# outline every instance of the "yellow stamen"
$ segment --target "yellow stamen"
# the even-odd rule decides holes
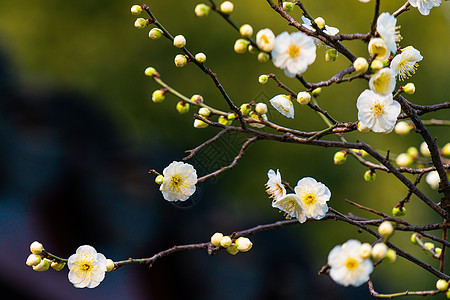
[[[287,52],[291,58],[295,58],[295,57],[299,56],[300,52],[300,48],[298,46],[294,45],[290,45],[287,51]]]
[[[353,258],[348,258],[345,263],[345,265],[348,269],[352,270],[358,267],[358,261]]]
[[[382,115],[384,112],[384,105],[381,105],[378,101],[371,109],[374,114],[378,117]]]

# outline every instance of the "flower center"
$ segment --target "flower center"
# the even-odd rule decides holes
[[[291,58],[295,58],[295,57],[299,56],[300,52],[300,48],[298,46],[294,45],[290,45],[287,51],[287,52]]]
[[[374,49],[373,50],[375,51],[373,51],[376,56],[380,57],[384,57],[386,55],[386,51],[387,52],[385,47],[381,45],[374,45]]]
[[[350,270],[353,270],[358,267],[358,261],[353,258],[348,258],[345,263],[346,268]]]
[[[263,34],[261,37],[261,38],[264,42],[264,43],[268,44],[269,42],[269,41],[266,35]]]
[[[384,106],[382,105],[378,102],[371,108],[373,109],[371,109],[374,114],[378,117],[384,113]]]
[[[312,194],[307,194],[303,199],[305,204],[310,205],[314,204],[316,200],[316,197]]]
[[[182,178],[180,176],[176,175],[172,177],[171,180],[171,184],[176,187],[180,185],[182,182]]]
[[[92,267],[91,264],[85,263],[81,265],[80,268],[82,271],[89,271],[91,268]]]

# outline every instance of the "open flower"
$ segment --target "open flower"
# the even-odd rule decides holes
[[[104,278],[105,276],[107,260],[103,254],[97,252],[93,247],[86,245],[79,247],[76,251],[76,253],[70,256],[68,260],[68,266],[69,270],[68,278],[71,283],[73,283],[76,288],[85,288],[83,287],[93,288],[97,287]]]
[[[337,283],[344,286],[348,286],[351,285],[357,287],[369,280],[369,276],[373,270],[373,265],[369,258],[362,258],[360,254],[361,244],[358,240],[349,240],[342,245],[335,246],[330,252],[328,256],[328,264],[330,267],[330,277]]]
[[[295,194],[291,193],[284,196],[278,199],[272,203],[272,207],[277,208],[281,211],[285,212],[287,217],[293,217],[297,218],[300,223],[304,223],[307,219],[306,213],[305,212],[304,207],[299,196]]]
[[[267,172],[268,180],[265,187],[267,187],[266,191],[270,196],[275,201],[286,195],[286,191],[284,185],[282,184],[281,177],[279,170],[275,173],[275,171],[271,169]]]
[[[394,101],[391,94],[384,95],[378,94],[370,90],[364,90],[357,99],[358,119],[362,125],[367,127],[376,132],[389,133],[394,129],[397,118],[401,110],[400,104],[396,101]]]
[[[369,86],[371,90],[379,94],[386,95],[386,94],[390,94],[394,91],[395,87],[395,72],[390,68],[383,68],[373,75],[372,76],[369,82]]]
[[[368,50],[371,56],[378,60],[384,61],[385,60],[389,58],[390,53],[387,46],[386,42],[381,38],[374,38],[372,39],[371,39],[368,45]]]
[[[196,191],[197,175],[196,171],[192,165],[186,163],[174,161],[162,171],[164,177],[163,182],[160,187],[160,191],[161,191],[165,200],[170,201],[185,201]]]
[[[274,97],[270,100],[271,105],[278,111],[283,115],[289,118],[294,118],[294,109],[292,101],[290,100],[290,96],[280,94]]]
[[[401,54],[395,56],[392,61],[390,67],[401,80],[408,78],[413,74],[414,74],[417,68],[418,64],[423,58],[419,51],[411,46],[404,48]]]
[[[272,51],[272,57],[274,65],[279,68],[283,69],[288,77],[293,77],[306,71],[307,67],[315,61],[316,55],[316,47],[312,38],[303,33],[299,32],[291,33],[283,32],[275,38],[275,46]]]
[[[296,194],[300,199],[300,200],[303,205],[305,212],[307,216],[315,219],[319,219],[323,218],[328,210],[327,201],[331,198],[331,193],[329,189],[323,184],[310,177],[305,177],[298,181],[297,185],[294,189]]]
[[[396,53],[397,49],[397,42],[401,40],[401,36],[396,25],[397,21],[395,17],[386,12],[379,15],[377,22],[377,30],[381,37],[386,43],[389,49],[392,53]]]
[[[413,7],[417,7],[419,11],[422,15],[428,15],[433,7],[436,7],[440,5],[442,1],[443,0],[409,0],[409,2]]]
[[[266,52],[271,52],[275,45],[275,36],[271,30],[267,28],[259,31],[256,36],[256,42],[259,49]]]

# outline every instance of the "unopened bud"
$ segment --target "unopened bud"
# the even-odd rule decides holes
[[[232,241],[230,237],[228,236],[223,236],[220,241],[220,245],[225,248],[229,247],[231,245]]]
[[[262,119],[268,121],[267,116],[266,114],[258,115],[256,112],[252,111],[249,115],[250,118],[257,119],[257,120]],[[265,125],[261,123],[250,123],[249,125],[253,127],[260,128],[266,127],[265,126]]]
[[[159,77],[159,73],[157,72],[155,68],[151,67],[147,67],[144,72],[145,75],[151,77],[156,76],[154,77]]]
[[[211,111],[207,108],[205,107],[203,107],[199,109],[198,114],[205,118],[209,117],[211,115]]]
[[[164,177],[163,175],[158,175],[155,179],[155,183],[158,183],[156,184],[161,185],[163,183]]]
[[[395,161],[397,165],[402,167],[406,167],[410,166],[413,162],[411,156],[406,153],[402,153],[398,155]]]
[[[446,291],[448,288],[448,283],[447,281],[443,279],[439,279],[436,283],[436,288],[440,291]]]
[[[193,126],[196,128],[205,128],[209,125],[207,123],[201,120],[197,119],[195,119],[194,122]]]
[[[133,5],[131,8],[131,13],[134,15],[139,15],[142,11],[142,7],[139,5]]]
[[[353,63],[353,65],[356,71],[358,72],[365,73],[368,69],[369,66],[367,61],[366,59],[362,57],[358,57]]]
[[[41,261],[41,257],[38,255],[32,253],[32,254],[29,255],[26,261],[26,265],[30,266],[34,266],[40,263]]]
[[[347,151],[343,150],[336,152],[334,156],[334,164],[338,165],[342,164],[346,161],[347,157]]]
[[[267,63],[270,59],[270,57],[268,53],[264,52],[260,52],[257,57],[258,61],[261,63]]]
[[[227,115],[227,119],[232,121],[236,119],[237,115],[234,113],[230,113]]]
[[[204,63],[206,60],[206,55],[203,53],[197,53],[195,56],[195,60],[200,63]]]
[[[320,87],[315,89],[311,92],[312,95],[316,97],[320,95],[322,91],[322,88]]]
[[[51,264],[51,262],[50,260],[45,258],[46,259],[42,259],[40,263],[34,266],[33,265],[33,270],[40,272],[43,272],[48,270]]]
[[[173,41],[173,45],[178,48],[182,48],[185,47],[186,43],[186,40],[184,36],[182,35],[178,35],[176,36],[175,36]]]
[[[30,251],[34,254],[38,255],[38,254],[42,253],[42,252],[44,249],[42,244],[36,241],[34,241],[34,242],[30,244]]]
[[[371,182],[375,180],[376,179],[376,175],[375,170],[367,170],[364,174],[364,180],[367,182]]]
[[[51,268],[52,268],[57,271],[60,271],[65,267],[66,263],[62,261],[58,261],[60,262],[52,262],[51,264]]]
[[[420,241],[421,237],[418,233],[413,233],[410,238],[410,240],[413,244],[417,245],[418,244],[417,239],[419,239]]]
[[[388,249],[386,256],[386,258],[389,262],[393,263],[395,262],[397,257],[396,252],[392,249]]]
[[[392,235],[394,231],[394,227],[393,227],[391,222],[387,221],[385,221],[381,223],[378,228],[378,233],[385,237],[388,237]]]
[[[221,12],[228,15],[232,13],[234,9],[234,4],[230,1],[225,1],[221,3],[220,8]]]
[[[253,29],[251,25],[247,24],[245,24],[241,26],[239,32],[240,30],[240,34],[244,37],[251,37],[253,33]]]
[[[197,103],[203,103],[204,101],[203,97],[200,95],[195,94],[195,95],[192,96],[190,100],[193,101]]]
[[[149,35],[148,35],[150,39],[156,40],[162,37],[163,33],[163,31],[161,29],[157,28],[153,28],[149,31]]]
[[[200,4],[196,5],[195,9],[195,13],[198,17],[203,18],[207,16],[208,16],[210,9],[211,8],[207,5],[202,3],[203,4]]]
[[[234,45],[234,51],[237,53],[242,54],[246,52],[250,43],[248,40],[242,39],[237,39]]]
[[[415,85],[413,83],[410,83],[406,84],[403,88],[404,92],[411,95],[415,93]]]
[[[232,124],[232,120],[229,120],[227,117],[223,116],[219,116],[218,121],[220,124],[228,126]]]
[[[360,122],[358,122],[357,127],[358,131],[363,132],[361,133],[366,133],[370,132],[371,129],[368,127],[364,125]]]
[[[411,127],[408,123],[404,121],[399,121],[395,126],[394,130],[397,134],[401,135],[405,135],[409,133],[411,129]]]
[[[223,234],[218,232],[216,232],[216,233],[212,235],[210,240],[213,245],[217,247],[221,246],[220,245],[221,239],[223,238]]]
[[[418,159],[419,155],[419,152],[416,147],[410,147],[408,148],[406,153],[411,156],[411,157],[414,161]]]
[[[420,151],[422,155],[426,157],[430,157],[431,155],[427,144],[425,141],[421,143],[420,147]]]
[[[148,25],[148,21],[146,19],[142,18],[137,18],[134,24],[135,27],[140,29],[144,28]]]
[[[111,272],[115,267],[115,265],[113,261],[114,260],[108,259],[106,261],[106,272]]]
[[[441,150],[442,155],[447,156],[445,157],[450,157],[450,143],[446,143],[448,144],[445,144],[443,148]]]
[[[264,74],[262,75],[260,75],[258,79],[259,83],[262,84],[266,84],[268,81],[268,76]]]
[[[181,114],[187,113],[188,112],[190,108],[190,104],[186,102],[182,101],[179,101],[176,106],[177,111]]]
[[[429,242],[425,242],[427,243],[424,243],[424,252],[429,255],[430,255],[432,254],[428,251],[427,250],[433,251],[435,247],[434,243]]]
[[[177,55],[176,56],[174,60],[176,67],[184,67],[187,63],[187,57],[186,59],[185,55],[179,54]]]
[[[152,94],[152,101],[155,103],[160,103],[164,101],[165,97],[165,91],[160,89],[161,90],[155,90]]]
[[[404,206],[400,207],[395,206],[392,210],[392,215],[398,217],[406,215],[406,208]]]
[[[383,62],[380,60],[377,59],[373,60],[370,66],[373,71],[377,71],[383,68]]]
[[[240,106],[240,109],[243,116],[247,116],[250,112],[251,111],[251,107],[250,104],[246,103],[245,103]]]
[[[386,256],[388,248],[387,248],[386,244],[382,243],[378,243],[374,245],[372,249],[372,257],[376,260],[382,259]]]
[[[436,246],[434,250],[437,255],[441,255],[442,251],[442,248],[437,247]]]
[[[338,53],[336,49],[333,48],[331,49],[326,50],[325,55],[325,60],[328,62],[332,62],[336,61],[338,54]]]
[[[320,29],[323,29],[325,26],[325,20],[321,17],[316,17],[318,18],[314,19],[314,21]]]
[[[305,105],[309,103],[311,99],[311,94],[307,93],[309,92],[302,91],[297,94],[297,102],[300,104]]]
[[[295,3],[289,2],[283,2],[283,8],[286,12],[290,12],[293,11],[294,7],[295,7]]]
[[[236,255],[239,251],[236,245],[237,244],[232,243],[228,248],[227,246],[227,252],[233,255]]]
[[[361,257],[361,258],[365,259],[370,257],[372,250],[372,246],[368,243],[363,243],[360,248],[359,250],[359,254]]]
[[[246,252],[250,250],[251,249],[253,244],[252,243],[248,238],[244,237],[239,237],[235,242],[235,244],[238,250],[242,252]]]
[[[263,114],[267,113],[268,109],[266,104],[264,103],[258,103],[255,108],[255,111],[259,114]]]

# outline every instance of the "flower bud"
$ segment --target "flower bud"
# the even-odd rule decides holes
[[[255,108],[255,111],[259,114],[266,114],[268,110],[267,105],[264,103],[258,103]]]
[[[365,259],[370,257],[372,250],[372,246],[368,243],[363,243],[360,248],[359,250],[359,254],[361,257],[361,258]]]
[[[228,236],[223,236],[220,241],[220,245],[225,248],[229,247],[231,245],[232,241],[230,237]]]
[[[212,235],[210,240],[213,245],[217,247],[221,246],[220,245],[221,239],[223,238],[223,234],[218,232],[216,232],[216,233]]]
[[[139,5],[133,5],[131,8],[131,13],[134,15],[139,15],[142,11],[142,7]]]
[[[220,124],[228,126],[232,124],[232,120],[229,120],[227,117],[223,116],[219,116],[218,121]]]
[[[250,43],[248,40],[242,39],[237,39],[234,45],[234,51],[239,54],[242,54],[246,52]]]
[[[152,101],[155,103],[160,103],[164,101],[165,97],[165,91],[161,89],[159,90],[155,90],[152,94]]]
[[[137,18],[134,24],[135,27],[140,29],[144,28],[148,25],[148,21],[146,19],[142,18]]]
[[[450,299],[450,290],[447,290],[445,293],[446,298],[449,299]]]
[[[195,56],[195,60],[200,63],[204,63],[206,60],[206,55],[203,53],[197,53]]]
[[[431,255],[432,254],[428,251],[425,250],[429,250],[433,251],[435,247],[434,243],[429,242],[425,242],[427,243],[424,243],[424,250],[425,254]]]
[[[439,188],[440,182],[440,177],[437,171],[432,171],[428,173],[425,180],[429,184],[432,189],[436,190]]]
[[[194,122],[193,126],[196,128],[205,128],[209,125],[207,123],[201,120],[197,119],[195,119]]]
[[[195,9],[195,13],[198,17],[203,18],[207,16],[208,16],[210,9],[211,8],[207,5],[202,3],[203,4],[200,4],[196,5]]]
[[[190,100],[193,101],[197,103],[203,103],[204,101],[203,97],[200,95],[195,94],[195,95],[192,96]]]
[[[308,92],[302,91],[297,94],[297,102],[300,104],[305,105],[309,103],[311,98],[311,96]]]
[[[108,259],[106,261],[106,272],[111,272],[115,267],[115,265],[113,261],[114,260]]]
[[[362,57],[358,57],[353,63],[353,65],[355,69],[355,71],[363,73],[367,72],[369,66],[367,61],[366,59]]]
[[[314,19],[314,21],[320,29],[323,29],[325,26],[325,20],[321,17],[316,17],[318,18]]]
[[[426,157],[430,157],[431,156],[427,143],[425,141],[420,144],[420,151],[422,155]]]
[[[411,129],[411,127],[408,123],[404,121],[399,121],[395,126],[394,130],[397,134],[401,135],[405,135],[409,133]]]
[[[445,144],[443,148],[441,150],[442,155],[447,156],[445,157],[450,157],[450,143],[446,143],[448,144]]]
[[[392,215],[398,217],[406,215],[406,208],[404,206],[400,207],[395,206],[392,210]]]
[[[395,161],[397,165],[402,167],[406,167],[410,166],[413,162],[411,156],[406,153],[402,153],[398,155]]]
[[[385,221],[381,223],[378,228],[378,233],[383,236],[386,237],[388,237],[392,235],[394,231],[394,228],[391,222],[387,221]]]
[[[372,257],[377,260],[382,259],[386,256],[388,249],[385,243],[378,243],[374,245],[372,249]]]
[[[376,179],[376,175],[375,170],[367,170],[364,174],[364,180],[367,182],[371,182],[375,180]]]
[[[34,266],[33,265],[33,270],[40,272],[43,272],[48,270],[51,264],[51,262],[50,260],[45,258],[46,259],[42,259],[40,263]]]
[[[179,35],[175,36],[173,41],[173,45],[178,48],[182,48],[185,47],[186,43],[186,38],[182,35]]]
[[[253,244],[252,243],[248,238],[244,237],[239,237],[235,242],[235,244],[238,250],[242,252],[246,252],[250,250],[251,249]]]
[[[234,4],[230,1],[225,1],[221,3],[220,8],[221,12],[223,12],[225,14],[229,15],[233,12],[234,6]]]
[[[233,255],[235,255],[240,251],[237,248],[236,244],[232,243],[228,248],[227,246],[227,252]]]
[[[248,50],[251,54],[255,54],[259,53],[259,49],[253,45],[251,43],[250,45],[249,43]]]
[[[189,111],[190,105],[189,103],[183,101],[179,101],[176,106],[177,111],[181,114],[187,113]]]
[[[343,150],[336,152],[334,156],[334,164],[339,165],[343,164],[346,161],[347,157],[347,151]]]
[[[234,113],[230,113],[227,115],[227,119],[232,121],[236,119],[237,115]]]
[[[438,247],[434,247],[436,248],[434,250],[437,255],[441,255],[442,251],[442,249]]]
[[[205,118],[209,117],[211,115],[211,111],[207,108],[205,107],[203,107],[199,109],[198,114]]]
[[[290,12],[293,11],[294,7],[295,7],[295,3],[289,2],[283,2],[283,8],[286,12]]]
[[[267,63],[270,59],[270,57],[268,53],[264,52],[260,52],[257,57],[258,61],[261,63]]]
[[[251,37],[253,33],[253,29],[251,25],[247,24],[245,24],[241,26],[239,32],[240,30],[240,34],[244,37]]]
[[[267,121],[268,119],[266,114],[258,115],[256,112],[252,111],[249,115],[250,118],[257,119],[257,120],[262,119]],[[261,123],[250,123],[249,125],[253,127],[260,128],[266,127],[265,126],[265,125]]]
[[[187,63],[187,57],[186,59],[185,55],[179,54],[177,55],[176,56],[174,60],[176,67],[184,67]]]
[[[393,263],[395,262],[397,257],[396,252],[392,249],[388,249],[386,256],[386,258],[389,262]]]
[[[59,262],[55,262],[55,261],[51,263],[51,266],[54,270],[59,271],[60,271],[65,267],[66,263],[66,262],[61,261]]]
[[[418,152],[417,148],[414,147],[410,147],[408,148],[406,153],[411,156],[411,157],[414,161],[418,159],[419,155],[419,150]]]
[[[436,288],[440,291],[446,291],[448,288],[448,283],[447,281],[443,279],[439,279],[436,283]]]
[[[333,48],[331,49],[326,50],[325,55],[325,60],[328,62],[332,62],[336,61],[338,54],[338,53],[336,49]]]
[[[370,66],[371,70],[375,72],[383,68],[383,62],[377,59],[373,60]]]
[[[260,75],[258,79],[259,83],[262,84],[266,84],[268,81],[268,76],[264,74],[262,75]]]
[[[245,103],[241,105],[240,108],[242,115],[245,116],[249,115],[250,111],[251,111],[251,107],[250,104],[246,103]]]
[[[322,88],[320,87],[315,89],[311,92],[312,96],[318,97],[316,96],[319,96],[321,94],[322,90]]]
[[[164,176],[160,174],[161,175],[158,175],[155,179],[155,183],[158,183],[156,184],[161,185],[163,182]]]
[[[409,83],[404,86],[403,87],[404,92],[410,95],[414,94],[415,92],[415,85],[413,83]]]
[[[413,244],[417,245],[418,244],[417,239],[421,239],[421,236],[417,233],[413,233],[410,238],[410,240]]]
[[[38,254],[42,253],[42,252],[44,249],[42,244],[36,241],[34,241],[34,242],[30,244],[30,251],[34,254],[38,255]]]
[[[149,31],[149,35],[148,35],[150,39],[156,40],[162,37],[163,33],[163,31],[161,29],[157,28],[153,28]]]
[[[38,255],[31,253],[28,257],[26,261],[26,265],[30,266],[34,266],[40,263],[41,261],[41,257]]]
[[[158,77],[160,76],[158,72],[157,72],[155,68],[151,67],[147,67],[144,72],[145,75],[151,77]]]

